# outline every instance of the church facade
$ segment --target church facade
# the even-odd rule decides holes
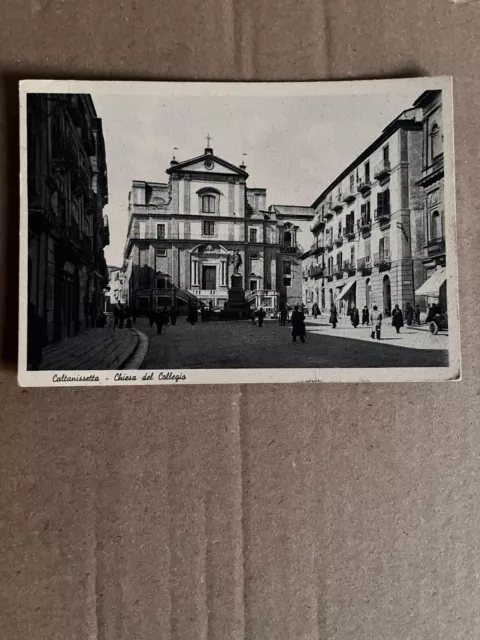
[[[302,301],[301,256],[306,247],[313,210],[309,207],[267,206],[266,189],[247,187],[248,176],[244,162],[237,166],[215,155],[211,147],[207,146],[202,155],[182,162],[173,158],[167,171],[167,181],[159,183],[134,181],[129,196],[129,222],[124,256],[129,305],[134,305],[142,312],[153,306],[175,305],[180,308],[193,302],[223,308],[228,299],[231,277],[235,269],[241,276],[246,300],[252,308],[276,309],[282,302],[292,305]]]

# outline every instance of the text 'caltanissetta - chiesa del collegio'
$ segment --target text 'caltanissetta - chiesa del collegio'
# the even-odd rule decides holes
[[[207,145],[202,155],[183,161],[172,158],[165,183],[134,180],[129,194],[128,227],[124,256],[125,283],[128,303],[142,312],[149,308],[175,304],[179,307],[200,303],[222,308],[227,303],[232,273],[236,270],[241,276],[247,305],[258,308],[273,309],[284,303],[292,305],[302,302],[302,255],[311,242],[310,225],[314,214],[312,207],[275,205],[267,206],[266,188],[247,187],[248,175],[244,161],[238,166],[215,155],[208,135]]]

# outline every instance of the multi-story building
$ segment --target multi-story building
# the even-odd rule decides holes
[[[265,189],[247,187],[248,175],[245,164],[235,165],[214,155],[212,147],[208,146],[201,156],[181,162],[174,158],[167,169],[168,181],[160,183],[134,181],[129,196],[129,220],[125,252],[126,270],[129,293],[129,302],[145,312],[150,305],[157,306],[175,304],[180,307],[192,301],[222,307],[226,304],[237,255],[241,262],[239,270],[247,300],[252,306],[277,307],[280,300],[301,299],[301,272],[299,257],[303,250],[301,244],[313,215],[311,208],[272,206],[267,210]]]
[[[422,187],[424,196],[424,202],[423,221],[419,222],[415,230],[418,237],[418,244],[423,246],[423,254],[422,261],[427,280],[421,287],[417,288],[416,295],[417,302],[423,306],[432,302],[438,303],[443,311],[447,310],[446,257],[445,225],[444,168],[442,104],[442,91],[425,91],[415,102],[414,106],[422,110],[423,130],[423,150],[422,173],[418,185]]]
[[[403,113],[386,127],[378,138],[343,171],[320,195],[313,204],[315,215],[311,228],[313,243],[303,257],[304,301],[308,306],[316,301],[321,309],[329,309],[334,303],[340,313],[365,305],[370,308],[375,304],[388,314],[396,303],[403,307],[407,302],[414,303],[416,290],[425,280],[424,255],[424,190],[419,182],[422,176],[423,113],[418,105]]]
[[[96,323],[97,318],[102,309],[103,290],[109,280],[103,249],[109,242],[108,220],[103,214],[103,208],[108,200],[107,172],[105,150],[101,120],[97,116],[91,96],[86,94],[29,94],[27,104],[28,189],[28,289],[29,313],[40,319],[44,332],[44,344],[60,340]]]
[[[109,282],[105,291],[105,305],[104,310],[108,312],[112,311],[113,307],[120,305],[126,305],[127,301],[127,294],[125,285],[126,275],[124,270],[122,267],[110,266],[108,267],[109,277]]]

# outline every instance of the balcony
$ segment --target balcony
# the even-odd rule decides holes
[[[340,195],[339,193],[334,199],[332,203],[332,210],[336,212],[336,213],[340,213],[343,210],[344,204],[341,193]]]
[[[353,225],[349,225],[343,229],[343,234],[345,238],[349,241],[353,240],[355,237],[355,229]]]
[[[343,278],[344,268],[344,267],[343,263],[338,263],[334,265],[333,270],[333,275],[338,279],[339,279]]]
[[[391,171],[390,162],[387,160],[383,160],[375,166],[374,171],[374,178],[380,181],[384,180],[389,177]]]
[[[323,277],[324,273],[325,270],[323,266],[319,265],[312,265],[309,269],[309,276],[314,278]]]
[[[346,192],[343,197],[343,201],[348,204],[354,201],[356,197],[356,193],[354,188],[352,185]]]
[[[431,257],[441,256],[441,255],[445,254],[445,237],[441,237],[430,240],[425,246],[424,244],[425,252],[426,256]]]
[[[293,246],[281,246],[280,249],[280,253],[285,254],[293,254],[297,253],[297,247]]]
[[[325,225],[325,221],[321,214],[317,214],[314,218],[313,222],[310,228],[311,231],[314,232],[318,230],[323,229]]]
[[[325,242],[325,247],[326,251],[330,251],[333,250],[333,240],[330,238],[328,238]]]
[[[328,220],[332,218],[335,215],[335,211],[334,213],[333,209],[328,208],[325,213],[324,216],[325,220]]]
[[[367,176],[366,178],[359,180],[358,181],[357,186],[357,190],[360,194],[364,195],[368,194],[371,190],[371,184],[370,180]]]
[[[374,217],[376,221],[378,221],[381,227],[388,225],[390,222],[391,212],[389,207],[384,207],[379,209],[375,209],[374,213]]]
[[[336,247],[339,247],[343,245],[343,236],[341,235],[337,235],[334,240],[334,243]]]
[[[379,271],[383,271],[391,269],[391,262],[390,255],[389,251],[385,251],[382,253],[378,253],[374,254],[374,267],[378,267]]]
[[[357,222],[357,230],[364,235],[365,235],[371,232],[372,223],[370,218],[361,218],[361,220]]]
[[[356,271],[356,267],[354,259],[350,261],[347,261],[343,263],[343,269],[349,276],[354,275],[355,275]]]
[[[334,272],[330,270],[328,272],[327,270],[326,277],[327,281],[331,282],[333,279]]]
[[[367,258],[362,258],[358,260],[357,261],[357,271],[361,272],[361,276],[370,275],[372,271],[371,258],[369,257]]]
[[[324,253],[325,249],[325,247],[316,243],[312,244],[312,245],[310,250],[312,255],[320,255]]]

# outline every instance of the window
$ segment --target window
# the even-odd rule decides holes
[[[283,280],[283,286],[290,286],[291,284],[291,278],[289,277],[284,277]]]
[[[379,239],[379,248],[380,260],[388,260],[390,257],[390,240],[389,236],[386,236]]]
[[[283,261],[283,274],[286,275],[290,276],[292,272],[292,265],[291,261]]]
[[[441,220],[440,215],[438,211],[434,211],[431,218],[431,228],[430,239],[432,240],[437,239],[442,237]]]
[[[144,239],[146,236],[146,222],[144,221],[140,221],[139,224],[139,238]]]
[[[370,163],[368,160],[364,165],[364,170],[365,182],[368,183],[370,182]]]
[[[203,196],[202,197],[202,212],[205,213],[209,213],[214,214],[215,212],[215,196],[211,195],[205,195]]]
[[[350,262],[352,266],[354,265],[355,261],[355,248],[353,245],[350,250]]]
[[[157,249],[156,252],[156,257],[166,257],[167,255],[167,250],[165,249]]]
[[[257,229],[253,228],[251,228],[249,232],[250,236],[250,243],[256,243],[257,241]]]
[[[387,145],[383,147],[383,160],[385,164],[388,164],[389,162],[389,146]]]
[[[365,260],[368,265],[371,261],[371,242],[372,241],[369,240],[365,241]]]
[[[157,239],[165,239],[165,224],[157,224]]]
[[[139,266],[142,267],[148,264],[148,250],[146,249],[140,249],[139,252]]]
[[[284,246],[289,247],[293,246],[292,245],[292,235],[290,231],[286,231],[285,233],[284,231],[284,243],[283,241]]]
[[[350,192],[353,192],[354,190],[354,173],[350,174],[349,181]]]
[[[431,155],[432,160],[436,158],[442,154],[442,137],[440,133],[440,128],[438,124],[434,122],[431,128],[430,133]]]
[[[390,215],[390,190],[386,188],[386,190],[377,194],[377,217],[384,215]]]
[[[204,221],[203,224],[203,235],[208,236],[213,236],[215,232],[215,223],[212,221]]]
[[[342,270],[343,260],[343,256],[341,252],[337,254],[337,267],[340,272]]]
[[[256,260],[259,259],[259,253],[257,252],[252,252],[250,255],[250,256],[252,260]]]

